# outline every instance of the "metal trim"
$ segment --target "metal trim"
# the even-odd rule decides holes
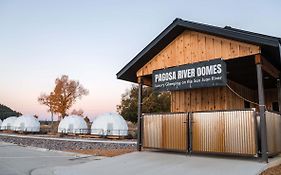
[[[175,149],[169,149],[159,148],[147,147],[143,147],[143,149],[148,149],[162,151],[177,152],[182,153],[186,153],[186,150],[185,149],[181,150]]]
[[[144,113],[142,114],[148,116],[153,115],[164,115],[177,114],[186,114],[189,112],[158,112],[156,113]]]
[[[163,115],[178,114],[186,114],[191,113],[206,112],[225,112],[240,111],[255,111],[251,108],[246,108],[244,109],[239,109],[223,110],[216,110],[206,111],[208,110],[204,111],[200,111],[186,112],[165,112],[149,113],[143,113],[143,115],[148,115],[146,116],[153,115]]]
[[[203,152],[195,151],[191,153],[196,155],[197,154],[204,155],[202,154],[207,155],[219,155],[232,156],[236,156],[247,157],[251,156],[256,157],[258,157],[258,154],[246,154],[232,153],[215,152]]]

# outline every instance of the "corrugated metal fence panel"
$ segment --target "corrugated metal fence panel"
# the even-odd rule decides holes
[[[197,112],[193,113],[192,118],[193,122],[192,129],[193,138],[192,136],[192,150],[195,152],[208,152],[221,153],[253,155],[257,154],[257,149],[256,142],[257,144],[256,133],[256,125],[253,111],[217,111],[213,112]]]
[[[221,145],[222,147],[223,138],[222,131],[223,129],[221,124],[221,117],[216,113],[204,112],[200,112],[202,113],[193,113],[192,118],[192,149],[193,151],[204,152],[221,152],[222,150]]]
[[[160,148],[161,148],[162,142],[162,115],[144,115],[143,118],[143,126],[144,124],[143,131],[143,147]]]
[[[188,114],[186,113],[171,113],[169,114],[145,114],[143,117],[144,128],[143,133],[144,133],[143,138],[143,147],[145,148],[149,148],[164,149],[178,151],[186,151],[187,149],[187,120]]]
[[[281,152],[281,118],[280,114],[275,113],[266,111],[266,120],[267,134],[268,150],[269,154],[276,154]]]
[[[257,137],[255,116],[254,111],[235,111],[231,112],[224,112],[223,114],[225,118],[225,152],[228,153],[246,154],[255,155],[257,152]]]

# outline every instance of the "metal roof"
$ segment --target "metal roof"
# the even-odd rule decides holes
[[[256,45],[261,46],[262,55],[269,58],[269,61],[279,69],[280,69],[281,65],[281,49],[280,45],[281,41],[281,38],[265,35],[243,30],[238,29],[227,26],[223,28],[215,26],[199,23],[184,20],[177,18],[163,31],[150,43],[139,53],[124,67],[117,73],[117,78],[120,79],[132,82],[137,82],[136,72],[142,67],[157,54],[163,49],[179,35],[185,30],[189,30],[196,31],[208,34],[222,37]]]

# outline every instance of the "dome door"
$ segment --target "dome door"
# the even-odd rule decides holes
[[[23,123],[20,123],[20,130],[23,131],[24,131],[25,127],[25,123],[21,122]]]
[[[9,123],[7,123],[6,129],[9,130],[11,129],[11,124]]]
[[[69,124],[68,130],[70,131],[68,132],[74,133],[74,128],[73,124]]]
[[[113,133],[113,123],[108,123],[107,126],[107,135],[112,135]]]

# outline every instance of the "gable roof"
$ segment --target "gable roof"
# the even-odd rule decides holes
[[[281,41],[281,38],[265,35],[243,30],[238,29],[227,26],[225,28],[210,25],[187,21],[177,18],[163,31],[150,43],[139,53],[124,67],[117,73],[117,78],[120,79],[133,82],[137,82],[136,72],[142,67],[171,42],[185,30],[190,30],[204,33],[208,34],[222,37],[234,40],[257,45],[261,47],[262,54],[268,57],[270,62],[280,69],[281,65],[281,49],[280,45]]]

